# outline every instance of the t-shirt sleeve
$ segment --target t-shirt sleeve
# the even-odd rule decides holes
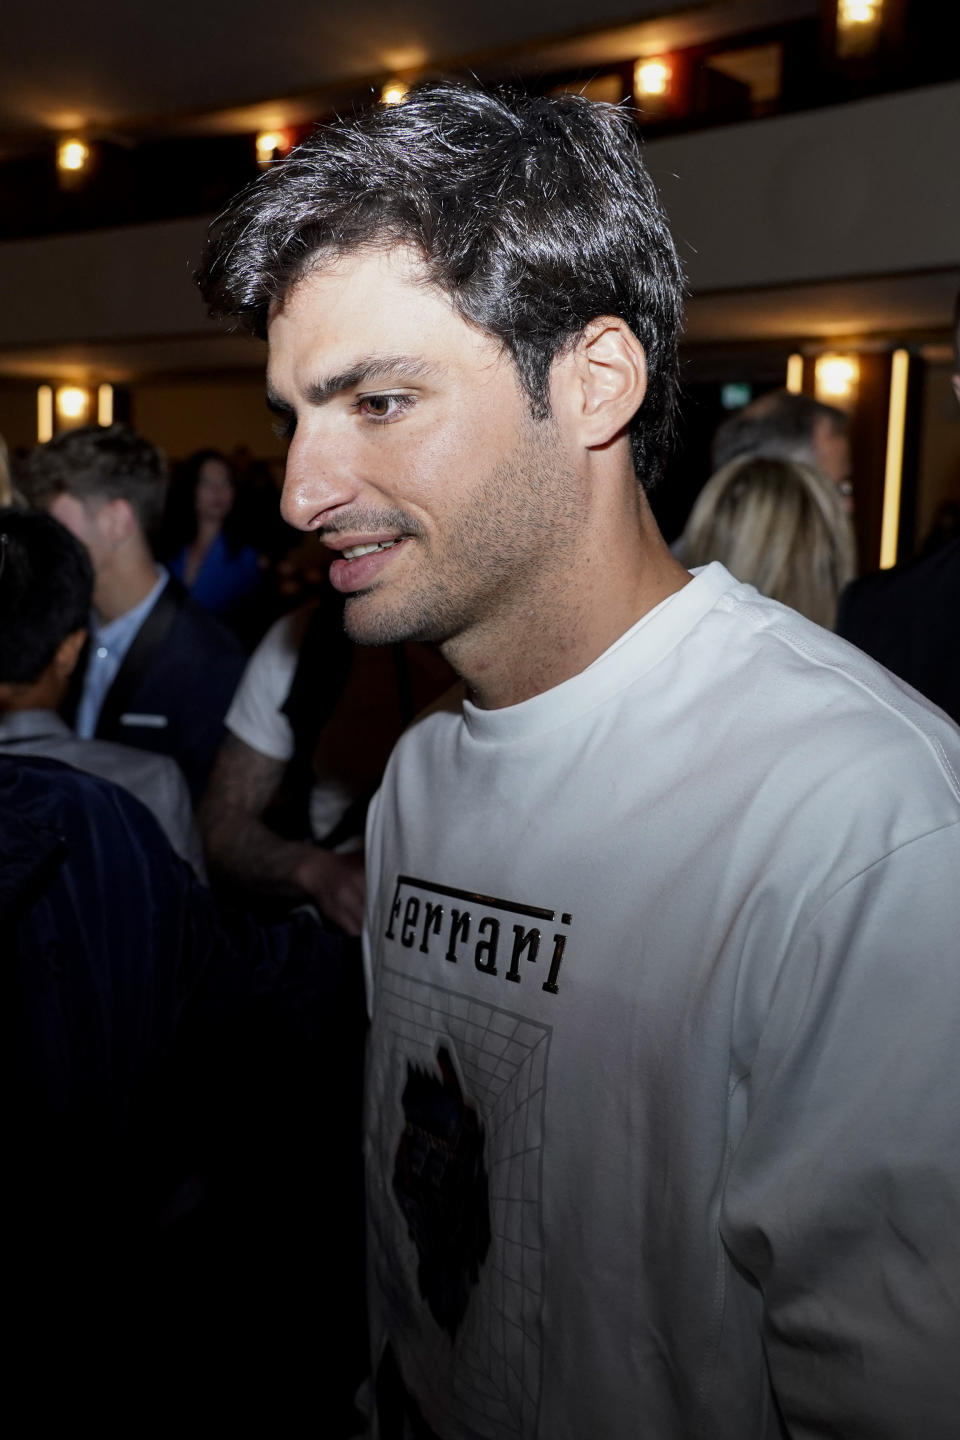
[[[292,758],[295,746],[292,726],[282,710],[295,674],[299,648],[300,612],[283,617],[272,626],[250,657],[224,722],[228,730],[240,740],[268,757],[285,762]]]
[[[722,1204],[720,1231],[736,1262],[754,1279],[762,1296],[765,1344],[771,1377],[787,1432],[797,1440],[830,1435],[896,1440],[912,1434],[936,1440],[957,1436],[960,1397],[960,1031],[960,826],[956,823],[906,843],[843,886],[804,929],[780,974],[747,1085],[746,1120],[732,1157]]]

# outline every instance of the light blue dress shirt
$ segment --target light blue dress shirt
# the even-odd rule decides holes
[[[104,625],[100,625],[95,611],[91,611],[90,630],[90,654],[82,691],[76,714],[75,729],[80,738],[94,738],[103,702],[136,636],[152,610],[169,579],[169,572],[163,567],[157,566],[158,578],[154,587],[138,605],[116,619]]]

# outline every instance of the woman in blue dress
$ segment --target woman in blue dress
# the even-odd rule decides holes
[[[235,616],[239,607],[253,595],[261,581],[261,559],[257,550],[245,541],[237,500],[237,486],[233,470],[224,456],[215,450],[197,451],[174,472],[167,507],[163,548],[170,573],[181,582],[200,606],[228,620]]]

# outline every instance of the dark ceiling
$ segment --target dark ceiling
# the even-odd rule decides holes
[[[168,132],[179,124],[238,129],[296,121],[315,95],[334,86],[473,63],[486,66],[515,63],[524,55],[528,64],[597,63],[816,13],[817,0],[718,0],[696,6],[680,0],[591,0],[490,0],[482,5],[463,5],[444,0],[359,0],[336,6],[309,0],[287,0],[276,13],[261,0],[169,0],[149,5],[140,0],[41,0],[6,7],[0,56],[0,136],[8,146],[19,136],[62,130]]]
[[[483,75],[584,69],[740,34],[818,14],[819,0],[711,0],[700,5],[668,0],[493,0],[470,6],[442,0],[358,0],[334,7],[311,0],[289,0],[275,13],[260,0],[175,0],[149,5],[143,0],[23,0],[5,11],[0,66],[0,157],[14,156],[66,129],[130,139],[239,132],[309,120],[339,87],[377,85],[393,74],[409,77],[473,65]],[[933,276],[769,292],[696,296],[690,308],[687,343],[703,348],[708,364],[723,365],[724,342],[765,344],[797,334],[822,337],[896,329],[923,335],[947,312],[957,273]],[[215,335],[127,346],[19,348],[0,354],[0,374],[21,376],[94,365],[105,374],[126,375],[256,363],[249,346]]]

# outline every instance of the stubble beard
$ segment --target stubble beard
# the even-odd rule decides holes
[[[491,645],[529,643],[536,625],[535,612],[552,601],[543,562],[550,550],[558,552],[580,520],[579,501],[570,469],[561,452],[552,419],[537,421],[530,419],[515,453],[492,468],[452,519],[442,537],[436,530],[433,539],[422,530],[403,543],[418,547],[419,573],[409,578],[402,595],[378,594],[378,585],[347,598],[344,615],[346,633],[356,644],[383,645],[415,641],[453,648],[468,631],[483,631]]]

